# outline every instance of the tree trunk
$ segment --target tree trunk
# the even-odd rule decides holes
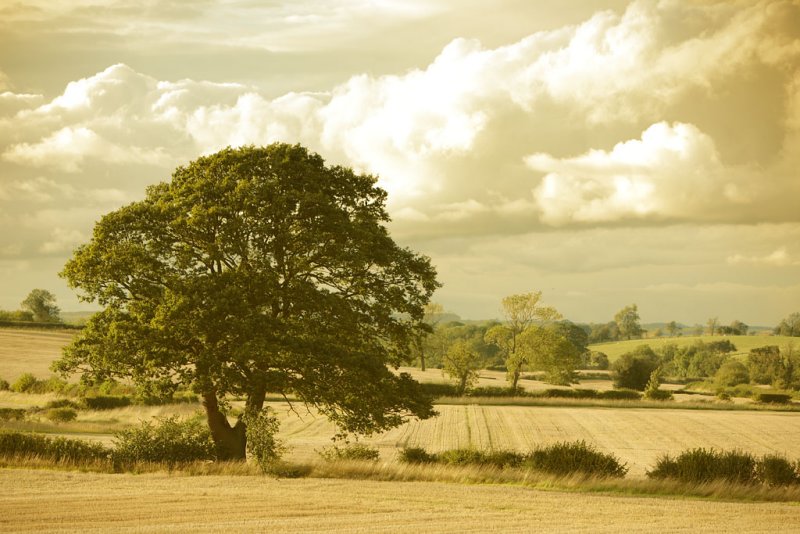
[[[420,353],[421,371],[425,372],[426,368],[425,355],[423,350],[421,350]]]
[[[244,461],[246,457],[246,427],[244,422],[240,420],[232,427],[225,416],[219,409],[215,391],[203,393],[203,402],[206,412],[208,425],[213,439],[218,449],[219,460],[239,460]]]
[[[521,373],[521,366],[518,366],[514,368],[512,375],[512,391],[515,396],[517,392],[518,383]]]

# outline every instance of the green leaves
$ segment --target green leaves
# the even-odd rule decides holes
[[[105,307],[55,366],[63,373],[80,370],[96,375],[127,376],[140,383],[173,381],[224,394],[251,395],[266,387],[278,393],[295,392],[302,400],[325,411],[345,428],[361,431],[396,426],[404,415],[430,416],[431,408],[410,379],[397,376],[386,367],[400,364],[437,282],[429,259],[396,245],[386,230],[385,192],[376,187],[374,177],[356,174],[344,167],[326,167],[322,158],[298,145],[273,144],[267,147],[229,148],[176,169],[171,182],[149,187],[146,198],[104,216],[96,225],[91,242],[80,247],[61,273],[70,285]]]

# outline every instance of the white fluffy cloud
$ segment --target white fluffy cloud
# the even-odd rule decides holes
[[[642,133],[641,138],[618,143],[610,151],[592,150],[579,156],[560,159],[541,152],[525,158],[529,168],[546,173],[541,184],[535,191],[535,197],[545,222],[556,225],[571,222],[597,223],[628,219],[659,218],[664,219],[703,218],[708,215],[713,216],[727,205],[750,202],[746,191],[749,186],[735,170],[725,168],[721,162],[713,140],[690,124],[661,122],[650,126]]]

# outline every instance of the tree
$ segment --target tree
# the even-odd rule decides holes
[[[518,338],[517,356],[519,360],[524,360],[532,369],[545,371],[545,381],[552,384],[569,385],[575,381],[575,375],[574,371],[580,364],[582,351],[564,335],[562,330],[551,324],[546,326],[532,325],[523,332]]]
[[[34,322],[60,322],[60,308],[55,304],[56,298],[54,294],[44,289],[33,289],[21,304],[23,308],[28,310],[32,313]]]
[[[614,374],[614,386],[620,388],[628,388],[643,391],[646,386],[652,373],[659,367],[660,363],[658,357],[648,345],[641,345],[632,351],[622,355],[616,360],[612,366]]]
[[[106,214],[95,226],[91,241],[79,247],[61,274],[88,301],[96,301],[105,308],[93,317],[53,368],[65,374],[81,370],[88,379],[123,377],[157,392],[167,393],[184,384],[201,394],[209,427],[223,459],[244,459],[246,443],[246,421],[242,417],[232,426],[225,417],[226,395],[245,397],[245,414],[260,414],[267,392],[293,394],[302,402],[323,412],[344,433],[368,433],[397,426],[408,416],[427,418],[434,414],[431,401],[409,375],[392,371],[407,359],[410,344],[437,283],[429,260],[395,244],[387,232],[386,192],[375,186],[375,178],[341,167],[325,165],[321,157],[298,145],[274,144],[267,147],[229,148],[176,169],[170,182],[148,187],[145,199]]]
[[[639,322],[638,308],[636,304],[631,304],[633,305],[626,306],[615,315],[614,320],[617,325],[621,337],[624,337],[629,340],[635,337],[639,337],[643,332]]]
[[[675,336],[678,332],[680,329],[676,321],[671,321],[666,325],[666,329],[670,337],[675,337]]]
[[[463,395],[467,389],[475,383],[478,378],[478,371],[483,367],[483,360],[479,352],[474,345],[467,340],[458,340],[450,346],[444,358],[444,371],[458,381],[457,391],[459,395]]]
[[[553,308],[540,304],[542,294],[540,290],[528,293],[511,295],[502,299],[502,312],[506,323],[496,328],[507,330],[503,333],[492,329],[492,334],[486,341],[497,345],[504,354],[506,360],[507,376],[513,391],[517,390],[518,381],[525,366],[528,362],[528,355],[524,352],[518,350],[518,336],[535,322],[546,323],[560,319],[561,315]]]
[[[774,330],[775,334],[779,335],[796,337],[800,336],[800,312],[796,312],[789,315],[778,324]]]
[[[717,317],[713,317],[708,319],[707,323],[707,327],[708,335],[713,336],[714,336],[717,331],[717,329],[719,322]]]
[[[746,324],[738,320],[733,320],[729,327],[733,335],[747,335],[750,327]]]

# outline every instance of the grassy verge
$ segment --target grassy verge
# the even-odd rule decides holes
[[[293,465],[294,470],[309,478],[382,481],[389,482],[441,482],[474,485],[508,485],[546,491],[700,499],[721,501],[760,502],[800,502],[800,486],[774,487],[717,481],[697,484],[668,480],[621,479],[590,477],[583,475],[554,476],[523,469],[500,469],[488,466],[416,465],[361,461],[347,461],[325,462],[320,461]],[[257,477],[264,476],[256,464],[239,462],[197,462],[174,467],[163,464],[143,463],[128,472],[133,474],[168,473],[173,476],[240,476]],[[78,464],[66,461],[57,462],[32,456],[0,458],[0,468],[51,469],[103,473],[114,473],[113,466],[108,462],[87,462]]]

